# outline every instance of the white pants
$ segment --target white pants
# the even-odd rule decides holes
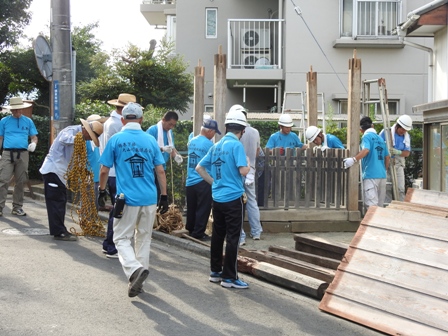
[[[143,206],[131,206],[125,205],[122,218],[114,218],[114,229],[113,240],[118,251],[119,259],[128,280],[136,270],[141,267],[148,269],[149,265],[149,261],[151,238],[154,221],[155,220],[157,205]],[[131,239],[134,238],[134,249],[132,246]]]
[[[391,161],[391,169],[395,167],[396,175],[397,179],[398,195],[398,201],[404,201],[405,195],[405,171],[404,173],[405,165],[405,158],[403,157],[394,157]],[[388,188],[386,198],[389,202],[393,199],[392,196],[392,189],[394,188],[390,187],[392,188]],[[388,171],[388,176],[387,180],[391,182],[392,180],[390,175]]]
[[[386,194],[386,179],[364,179],[363,181],[364,199],[364,203],[366,208],[373,205],[383,207]]]

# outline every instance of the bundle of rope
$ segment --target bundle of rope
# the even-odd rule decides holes
[[[183,228],[184,224],[182,218],[182,214],[178,206],[174,204],[174,180],[173,178],[174,174],[172,158],[170,156],[171,178],[171,185],[172,189],[173,203],[169,205],[169,208],[167,212],[163,214],[157,213],[157,223],[154,229],[155,230],[167,233],[169,233],[175,230],[179,230]]]
[[[70,232],[79,236],[84,235],[105,237],[105,224],[98,215],[95,203],[95,194],[94,189],[93,172],[89,169],[89,165],[87,158],[86,144],[81,132],[75,136],[74,147],[74,151],[65,176],[67,183],[67,187],[73,194],[73,198],[71,212],[71,216],[74,222],[78,224],[83,232],[78,233],[74,227],[70,227]],[[73,215],[77,213],[77,218]]]

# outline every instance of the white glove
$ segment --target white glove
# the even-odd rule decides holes
[[[254,173],[250,173],[250,172],[246,175],[245,180],[245,185],[247,185],[248,186],[253,184],[254,183],[254,179],[255,179]]]
[[[171,146],[164,146],[163,145],[162,150],[167,153],[171,153],[173,149],[173,147]]]
[[[398,156],[400,156],[402,153],[402,151],[394,148],[392,148],[391,151],[392,154]]]
[[[178,164],[179,166],[183,161],[183,159],[181,155],[180,154],[176,154],[174,158],[174,159]]]
[[[325,146],[322,146],[321,149],[322,152],[326,152],[324,151],[330,147]]]
[[[353,166],[357,161],[355,157],[351,157],[353,158],[345,158],[343,161],[345,170],[346,169],[347,169]]]
[[[34,152],[36,147],[36,143],[35,142],[31,142],[28,147],[28,151],[30,152]]]

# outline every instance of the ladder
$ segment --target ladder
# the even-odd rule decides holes
[[[369,115],[369,104],[379,104],[381,110],[383,125],[384,132],[385,134],[386,144],[390,152],[393,147],[391,132],[387,94],[386,83],[384,78],[378,78],[380,79],[364,80],[363,82],[362,103],[363,101],[362,107],[363,115]],[[389,166],[389,172],[391,177],[393,197],[396,201],[398,198],[398,186],[395,165],[391,162]],[[371,95],[370,84],[377,84],[378,86],[379,100],[372,100]]]
[[[309,126],[307,120],[306,96],[307,92],[295,92],[285,91],[284,93],[281,112],[282,114],[287,113],[292,113],[292,119],[299,119],[298,135],[301,140],[304,140],[303,136],[305,133],[307,127]],[[320,105],[322,109],[317,111],[322,113],[322,129],[325,134],[325,102],[324,93],[317,93],[318,100],[322,100],[321,101]],[[288,108],[286,104],[288,96],[290,97],[297,96],[299,100],[295,103],[300,103],[301,108]],[[301,118],[294,118],[295,114],[299,114]]]

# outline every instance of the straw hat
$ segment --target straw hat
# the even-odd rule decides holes
[[[108,119],[110,117],[104,117],[97,114],[93,114],[89,116],[86,120],[90,122],[91,121],[97,121],[101,123],[105,123]]]
[[[4,106],[4,108],[9,108],[10,110],[23,109],[32,106],[32,104],[30,103],[24,102],[21,97],[14,97],[10,98],[10,105],[8,106]]]
[[[87,131],[95,145],[99,148],[99,142],[98,138],[103,132],[103,124],[97,121],[87,121],[83,119],[80,119],[81,122],[83,126]]]
[[[120,106],[122,107],[126,105],[127,103],[132,102],[136,102],[136,98],[134,95],[125,93],[121,93],[118,98],[118,99],[109,100],[108,103],[108,104],[116,106]]]

